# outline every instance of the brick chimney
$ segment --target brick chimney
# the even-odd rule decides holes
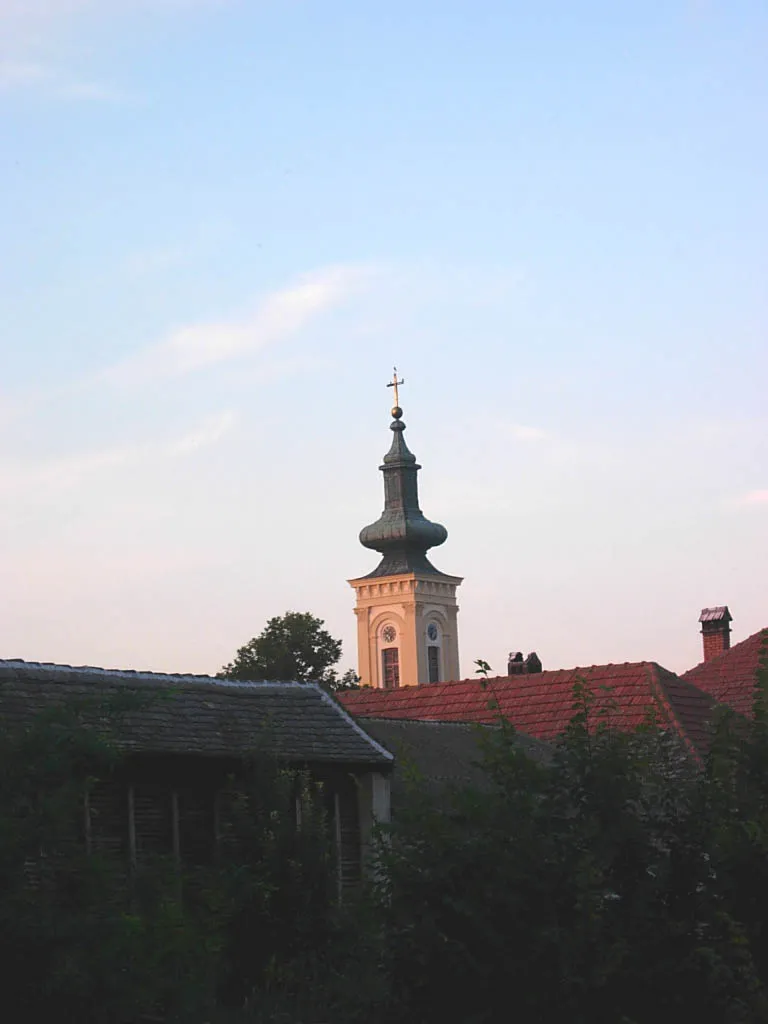
[[[701,624],[701,631],[703,638],[703,655],[706,662],[728,650],[730,646],[730,624],[732,617],[727,606],[703,608],[699,620]]]

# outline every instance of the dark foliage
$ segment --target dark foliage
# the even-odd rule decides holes
[[[416,792],[381,851],[384,873],[380,888],[384,961],[391,999],[388,1019],[413,1024],[434,1020],[477,1023],[555,1021],[648,1024],[692,1018],[701,1024],[768,1020],[768,950],[765,924],[768,904],[768,727],[760,699],[754,725],[723,717],[704,771],[677,742],[652,724],[635,734],[611,732],[600,725],[606,699],[577,687],[572,723],[549,764],[533,764],[513,742],[513,732],[505,726],[488,746],[486,764],[492,783],[485,791],[456,791],[444,807],[435,807]]]
[[[335,640],[323,627],[324,621],[307,612],[302,613],[290,611],[269,620],[263,631],[237,651],[234,661],[223,668],[221,674],[225,678],[253,681],[284,681],[337,683],[337,675],[333,667],[340,659],[342,646],[341,641]]]
[[[157,856],[132,866],[120,856],[88,849],[85,804],[88,792],[119,770],[121,762],[108,735],[119,726],[119,710],[103,708],[104,734],[83,727],[77,707],[42,716],[31,730],[0,734],[0,972],[4,1002],[3,1020],[9,1023],[49,1020],[75,1024],[117,1024],[148,1019],[199,1022],[210,1020],[217,1006],[254,1006],[277,985],[289,991],[294,967],[327,942],[335,907],[330,857],[321,794],[303,773],[285,770],[258,757],[244,764],[222,794],[220,821],[222,837],[217,863],[196,869],[177,864],[172,857]],[[301,806],[301,828],[296,827],[296,807]]]
[[[768,674],[763,666],[753,722],[722,715],[707,762],[698,765],[676,737],[664,733],[651,721],[638,733],[616,733],[601,725],[608,696],[576,687],[572,723],[547,764],[529,760],[505,723],[487,742],[484,757],[487,786],[453,790],[437,803],[414,782],[408,803],[380,836],[378,873],[368,890],[339,910],[335,905],[333,864],[326,835],[323,796],[306,776],[254,759],[226,791],[218,862],[192,872],[160,860],[132,872],[83,850],[82,793],[117,767],[111,743],[80,728],[76,712],[50,717],[22,736],[5,736],[0,747],[0,953],[7,1021],[46,1019],[94,1024],[135,1021],[152,1014],[192,1024],[242,1024],[246,1021],[294,1024],[495,1024],[564,1021],[587,1024],[664,1024],[693,1018],[699,1024],[745,1024],[768,1020]]]

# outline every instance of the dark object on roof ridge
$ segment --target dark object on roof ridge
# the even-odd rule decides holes
[[[399,719],[430,719],[436,721],[474,722],[492,724],[502,715],[524,734],[546,741],[553,740],[565,730],[573,716],[573,686],[582,680],[605,708],[607,724],[623,729],[633,729],[647,721],[650,713],[662,726],[677,733],[691,750],[702,751],[708,745],[710,721],[715,702],[711,696],[654,662],[642,662],[547,671],[531,675],[475,679],[389,690],[362,689],[339,695],[342,701],[355,715]]]
[[[526,672],[528,674],[540,674],[543,670],[542,662],[535,651],[529,653],[525,660]]]
[[[732,617],[727,606],[703,607],[698,621],[701,623],[708,622],[728,622],[732,621]]]

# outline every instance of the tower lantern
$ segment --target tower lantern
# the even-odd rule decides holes
[[[391,411],[392,442],[380,468],[384,477],[385,503],[381,518],[362,530],[359,538],[362,545],[381,554],[381,562],[370,574],[348,581],[357,594],[355,611],[358,622],[358,673],[363,685],[388,688],[421,683],[432,683],[459,678],[456,591],[463,579],[442,573],[431,564],[426,553],[446,540],[447,532],[443,526],[429,521],[420,510],[418,496],[418,473],[421,468],[406,444],[398,389],[405,381],[395,375],[388,386],[394,389],[394,405]]]

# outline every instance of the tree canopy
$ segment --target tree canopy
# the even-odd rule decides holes
[[[226,678],[243,680],[317,682],[336,685],[339,679],[334,668],[341,656],[342,642],[332,637],[324,627],[324,621],[308,612],[287,611],[284,615],[271,618],[260,634],[238,649],[234,660],[223,668],[220,674]]]

